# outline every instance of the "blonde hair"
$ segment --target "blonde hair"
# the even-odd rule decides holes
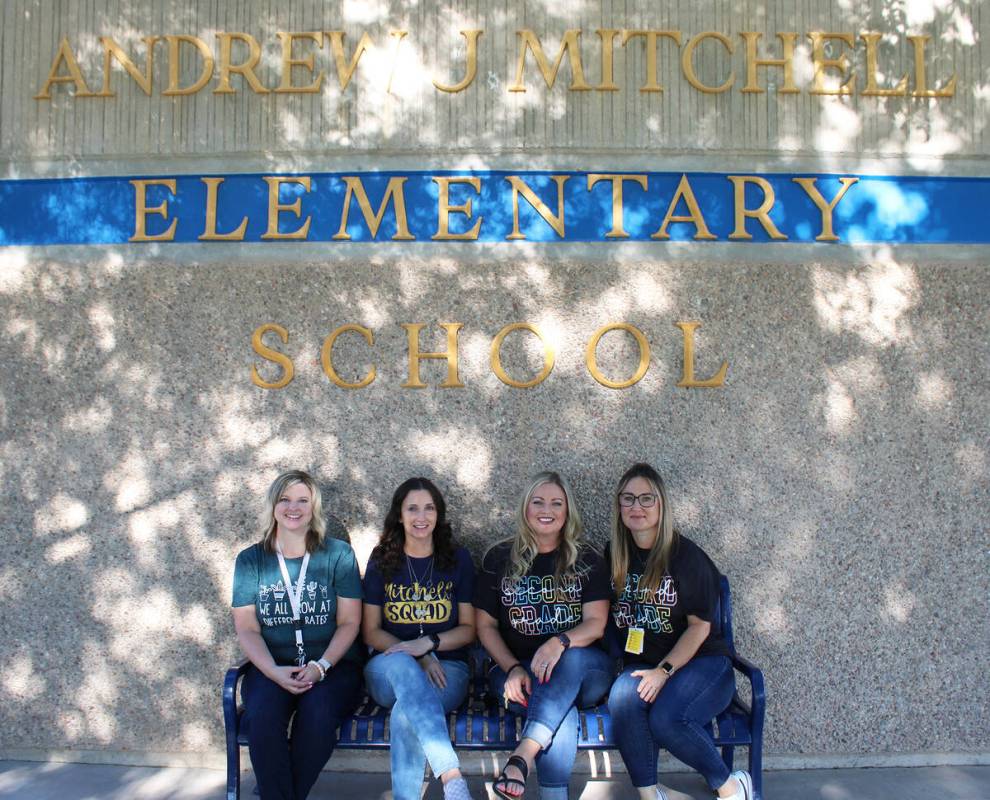
[[[555,569],[555,577],[575,576],[584,572],[578,565],[578,560],[583,532],[583,525],[572,490],[566,480],[558,472],[546,471],[533,476],[517,507],[516,520],[516,533],[513,538],[506,577],[512,580],[518,580],[529,571],[538,552],[536,536],[526,520],[526,510],[533,496],[540,487],[548,484],[558,486],[564,493],[567,505],[567,517],[561,533],[561,537]]]
[[[622,520],[619,502],[619,496],[631,480],[638,477],[646,480],[651,486],[661,505],[661,513],[657,528],[657,536],[648,555],[640,588],[648,592],[656,592],[668,570],[671,553],[680,535],[673,528],[673,514],[662,477],[649,464],[639,463],[634,465],[623,474],[613,495],[612,527],[610,545],[611,569],[613,584],[616,592],[621,595],[625,586],[634,541],[631,533]]]
[[[299,470],[290,470],[279,475],[268,489],[261,519],[261,532],[263,548],[268,552],[274,552],[277,526],[273,512],[279,500],[290,487],[297,484],[303,484],[310,490],[312,498],[312,516],[306,538],[306,551],[312,553],[321,547],[326,533],[326,524],[323,514],[321,494],[315,480],[306,472]]]

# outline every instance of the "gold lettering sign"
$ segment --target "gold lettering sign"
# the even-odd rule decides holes
[[[372,331],[362,326],[348,323],[337,328],[329,334],[325,340],[321,349],[321,362],[324,372],[336,386],[347,389],[360,389],[370,385],[376,378],[376,369],[373,364],[363,379],[354,383],[344,381],[335,370],[332,360],[332,354],[333,346],[337,338],[343,333],[351,331],[356,332],[363,336],[369,345],[374,345],[374,337]]]
[[[440,385],[441,388],[463,388],[464,384],[460,382],[458,374],[458,360],[457,341],[458,331],[464,326],[460,323],[439,323],[447,331],[447,350],[443,352],[421,352],[419,346],[419,333],[425,324],[403,324],[402,327],[406,329],[408,338],[408,352],[409,378],[401,387],[406,388],[426,388],[426,384],[420,380],[419,367],[419,359],[446,359],[448,368],[447,377]]]
[[[720,94],[734,89],[745,94],[766,94],[757,70],[780,69],[783,81],[773,96],[805,92],[814,95],[906,96],[938,99],[954,97],[957,86],[957,73],[929,82],[926,51],[933,35],[920,33],[903,37],[911,44],[912,64],[879,64],[878,44],[885,34],[881,31],[855,31],[763,32],[747,30],[736,32],[662,30],[614,27],[586,31],[571,28],[560,32],[516,29],[517,50],[514,79],[507,86],[508,93],[526,93],[527,68],[534,64],[548,91],[587,92],[618,92],[637,83],[639,92],[663,92],[657,65],[661,41],[678,51],[681,78],[691,89],[706,94]],[[386,49],[380,37],[377,42],[367,30],[361,31],[353,48],[348,47],[344,30],[294,32],[274,30],[270,49],[280,54],[269,62],[262,60],[263,43],[245,31],[216,31],[213,44],[189,32],[140,36],[144,54],[129,53],[111,36],[98,36],[102,58],[102,89],[92,92],[85,76],[99,73],[99,65],[82,63],[77,53],[98,57],[65,36],[56,44],[49,71],[34,99],[51,100],[54,87],[78,98],[116,98],[111,85],[111,70],[116,63],[146,95],[180,96],[200,93],[216,74],[215,95],[238,94],[233,75],[254,94],[283,93],[316,93],[327,90],[326,74],[335,72],[340,93],[348,90],[367,52]],[[466,51],[463,78],[451,84],[432,74],[427,76],[437,92],[452,96],[475,87],[484,29],[460,30]],[[721,84],[707,84],[698,77],[695,64],[698,49],[723,49],[730,65]],[[370,71],[364,76],[377,89],[390,92],[400,48],[409,31],[396,29],[386,35],[392,40],[390,69]],[[645,52],[645,75],[616,75],[615,47],[639,47],[641,39]],[[801,37],[810,41],[812,75],[803,87],[794,82],[794,56]],[[180,71],[191,44],[200,75],[187,86],[180,85]],[[586,57],[600,65],[600,82],[594,87],[586,80],[584,66]],[[764,36],[779,40],[779,56],[761,55],[759,47]],[[164,40],[168,70],[154,70],[155,51]],[[572,77],[566,88],[558,79],[565,57]],[[903,75],[893,86],[880,86],[879,75]],[[560,41],[553,61],[547,56],[544,41]],[[735,69],[745,69],[745,82],[738,87]],[[621,60],[631,70],[638,57]],[[909,75],[914,74],[914,88],[909,92]],[[305,73],[298,83],[293,73]]]
[[[287,355],[266,346],[263,341],[263,336],[269,332],[274,332],[280,337],[283,343],[288,343],[289,334],[285,328],[275,323],[269,323],[259,326],[252,335],[252,345],[254,352],[269,361],[279,364],[282,368],[282,376],[275,381],[269,382],[262,379],[255,365],[251,365],[251,381],[257,386],[264,389],[281,389],[288,385],[294,377],[294,365],[292,361]]]
[[[622,389],[630,387],[643,378],[649,368],[650,350],[649,343],[644,334],[638,329],[628,323],[611,323],[600,328],[594,333],[589,342],[586,351],[586,364],[587,368],[596,381],[609,388],[616,389]],[[614,381],[606,377],[599,369],[597,363],[597,347],[602,337],[607,333],[614,330],[621,330],[630,333],[636,341],[640,351],[640,359],[637,369],[631,377],[624,381]]]
[[[145,180],[133,180],[129,181],[135,188],[135,221],[134,234],[129,238],[129,242],[140,242],[173,241],[179,219],[173,219],[171,223],[163,233],[149,236],[146,232],[146,220],[148,214],[157,214],[168,220],[168,201],[164,199],[160,205],[153,207],[146,207],[146,193],[147,187],[156,185],[165,186],[174,197],[176,193],[176,179],[149,179]]]
[[[676,385],[681,388],[716,388],[724,385],[728,367],[728,361],[723,362],[719,370],[712,378],[701,380],[695,378],[694,351],[694,331],[702,324],[699,322],[678,322],[674,324],[683,331],[683,371],[682,378]]]
[[[615,322],[602,326],[592,334],[585,351],[585,363],[591,377],[601,385],[611,389],[627,389],[641,380],[648,371],[651,351],[649,342],[641,330],[631,324]],[[518,322],[505,325],[493,338],[490,351],[490,367],[500,381],[513,388],[524,389],[535,387],[547,379],[554,367],[555,353],[537,325],[527,322]],[[421,359],[447,360],[447,377],[438,388],[464,388],[458,374],[457,338],[463,323],[438,323],[447,332],[447,350],[442,352],[425,352],[420,350],[419,335],[425,323],[402,324],[407,336],[409,377],[401,388],[428,388],[420,378],[419,363]],[[501,352],[506,336],[516,331],[527,331],[535,335],[543,345],[544,363],[540,372],[529,380],[518,380],[508,375],[501,362]],[[631,334],[640,351],[639,363],[633,374],[625,380],[612,380],[602,373],[597,364],[597,348],[603,336],[613,330]],[[256,329],[251,336],[252,352],[283,368],[279,378],[271,382],[261,378],[255,365],[250,366],[252,384],[264,389],[281,389],[288,385],[294,378],[294,363],[288,355],[265,345],[263,338],[269,332],[277,334],[284,344],[288,344],[289,332],[278,323],[266,323]],[[326,337],[320,349],[320,361],[327,378],[337,387],[350,390],[367,388],[376,378],[376,367],[372,364],[363,378],[352,383],[340,377],[333,362],[333,348],[338,338],[345,333],[358,333],[371,346],[375,345],[374,331],[361,325],[351,323],[339,326]],[[708,379],[695,378],[694,351],[694,332],[701,322],[676,322],[676,326],[682,330],[684,363],[682,379],[675,385],[679,388],[717,388],[724,385],[729,362],[724,361],[716,374]]]
[[[538,328],[530,323],[523,322],[508,325],[501,329],[492,341],[490,361],[492,370],[502,382],[512,387],[522,389],[534,387],[544,381],[554,368],[555,356],[553,350],[547,342]],[[515,330],[527,330],[535,334],[543,342],[544,352],[544,366],[541,372],[530,381],[519,381],[510,377],[503,368],[501,360],[501,347],[507,335]]]

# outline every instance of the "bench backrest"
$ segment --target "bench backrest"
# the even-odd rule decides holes
[[[728,578],[724,575],[720,575],[720,593],[716,609],[715,619],[719,627],[720,632],[725,639],[732,654],[735,655],[732,624],[732,610],[730,589]]]

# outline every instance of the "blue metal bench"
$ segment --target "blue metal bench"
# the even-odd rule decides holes
[[[732,770],[735,747],[749,747],[748,769],[753,778],[756,800],[762,800],[762,746],[765,705],[763,673],[747,660],[735,654],[732,630],[731,599],[727,577],[722,576],[717,620],[731,649],[734,668],[748,679],[751,689],[751,702],[747,704],[737,692],[729,706],[709,726],[726,765]],[[475,647],[472,655],[479,666],[470,684],[468,697],[459,709],[449,715],[451,739],[457,749],[483,751],[512,751],[521,733],[522,721],[488,693],[484,669],[480,666],[485,656],[480,647]],[[222,697],[227,749],[227,800],[240,800],[240,746],[247,746],[247,724],[237,697],[237,687],[249,664],[245,662],[228,670],[225,678]],[[378,750],[389,748],[388,710],[378,705],[369,697],[365,697],[357,709],[340,727],[337,749]],[[606,704],[580,711],[578,749],[602,750],[615,748],[611,719]]]

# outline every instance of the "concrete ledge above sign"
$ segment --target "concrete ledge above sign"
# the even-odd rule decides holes
[[[677,241],[758,243],[905,244],[989,244],[990,236],[982,211],[990,194],[990,178],[764,173],[557,171],[412,171],[288,174],[167,175],[0,181],[0,245],[51,245],[218,242],[487,242],[511,241],[612,243]]]

